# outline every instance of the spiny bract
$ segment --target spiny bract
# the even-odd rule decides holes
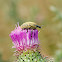
[[[19,54],[19,58],[18,62],[47,62],[47,59],[42,57],[40,53],[41,52],[35,51],[36,52],[32,51],[27,51],[29,52],[23,52],[20,56]]]
[[[26,22],[22,24],[21,27],[23,29],[36,29],[37,27],[40,28],[42,28],[35,23],[33,22]]]

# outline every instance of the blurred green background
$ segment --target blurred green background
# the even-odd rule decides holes
[[[39,25],[42,26],[42,29],[37,29],[41,32],[39,34],[40,48],[39,46],[41,54],[45,56],[54,57],[52,58],[57,59],[54,61],[58,62],[62,62],[62,51],[61,53],[62,49],[62,0],[0,0],[0,62],[13,62],[15,60],[15,56],[13,56],[14,52],[13,53],[14,49],[12,49],[13,44],[12,43],[11,38],[10,40],[9,34],[10,34],[13,29],[14,31],[15,25],[15,23],[16,25],[18,21],[20,25],[25,22],[27,21],[31,21],[35,22]]]

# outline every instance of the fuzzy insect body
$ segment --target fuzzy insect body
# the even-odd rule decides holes
[[[42,28],[35,23],[33,22],[26,22],[22,24],[21,27],[23,29],[36,29],[37,27],[40,28]]]

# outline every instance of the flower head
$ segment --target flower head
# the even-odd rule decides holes
[[[38,30],[36,29],[32,29],[34,30],[30,29],[26,30],[28,29],[21,29],[19,25],[17,25],[19,26],[15,28],[10,34],[10,36],[13,42],[14,46],[14,49],[15,47],[17,51],[21,51],[25,50],[26,51],[30,49],[34,50],[37,49],[39,43],[38,38]]]
[[[17,28],[17,24],[16,27],[10,34],[10,36],[14,45],[13,48],[17,48],[16,49],[15,53],[17,54],[15,54],[18,59],[16,60],[19,62],[48,62],[48,59],[45,58],[47,57],[43,58],[38,50],[39,43],[38,38],[38,30],[30,27],[34,26],[35,25],[30,26],[32,25],[29,26],[31,29],[28,28],[28,30],[25,26],[23,29],[19,26],[19,23]],[[28,23],[27,27],[29,25]],[[23,26],[24,26],[24,25],[23,24]],[[24,28],[25,28],[25,29],[24,30]]]

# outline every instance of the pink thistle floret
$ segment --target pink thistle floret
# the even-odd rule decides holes
[[[30,29],[26,30],[28,29],[24,29],[24,30],[20,28],[20,26],[17,27],[15,27],[17,28],[13,30],[10,34],[10,36],[13,42],[14,46],[13,48],[16,48],[17,51],[23,51],[23,50],[27,51],[29,49],[33,49],[33,50],[38,47],[39,42],[38,39],[38,30],[36,29],[32,30]]]

